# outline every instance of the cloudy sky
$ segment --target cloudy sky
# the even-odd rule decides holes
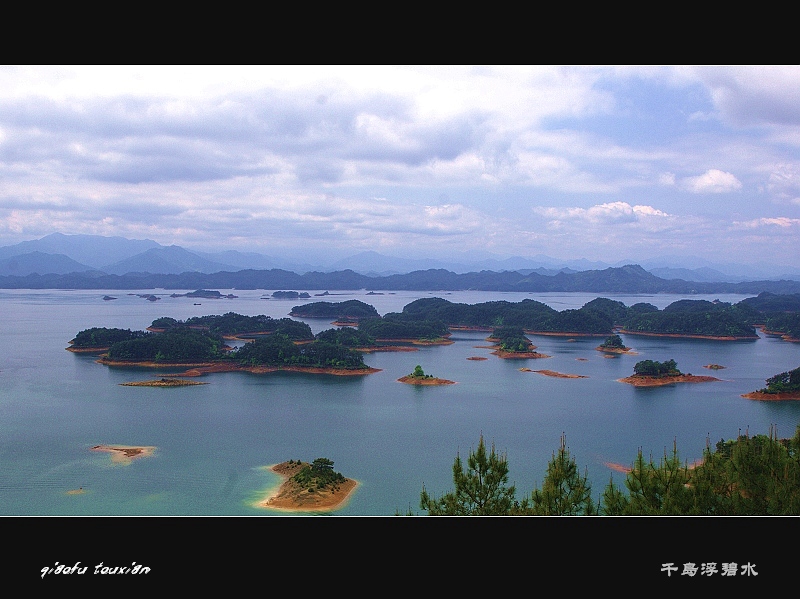
[[[318,250],[332,257],[369,250],[400,257],[453,257],[465,252],[612,262],[669,255],[698,256],[717,262],[796,264],[800,251],[800,66],[16,66],[0,66],[0,247],[57,233],[129,237],[202,250],[234,249],[278,255],[292,248],[303,256]]]

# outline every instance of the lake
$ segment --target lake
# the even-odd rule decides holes
[[[203,376],[204,385],[173,388],[121,386],[161,374],[146,369],[106,367],[95,362],[96,357],[65,351],[77,332],[91,327],[146,328],[157,317],[185,318],[230,312],[284,318],[293,306],[312,301],[360,300],[375,306],[379,313],[396,312],[420,296],[471,304],[493,300],[536,299],[558,310],[578,308],[598,296],[626,303],[649,302],[661,308],[679,299],[717,299],[735,304],[748,295],[649,295],[566,293],[430,292],[384,292],[372,295],[360,290],[302,299],[270,299],[271,290],[218,290],[238,298],[202,299],[169,296],[194,290],[0,290],[3,329],[0,369],[0,514],[7,516],[264,516],[285,515],[255,506],[280,480],[264,467],[290,459],[308,461],[323,456],[333,461],[335,470],[361,483],[347,505],[330,516],[388,516],[418,510],[421,487],[436,497],[453,489],[452,466],[457,453],[465,459],[481,438],[508,456],[510,480],[520,498],[539,486],[562,435],[579,468],[587,473],[596,499],[612,477],[621,486],[625,478],[608,464],[631,465],[639,450],[656,461],[676,445],[681,459],[691,462],[701,457],[705,446],[741,433],[792,436],[800,420],[800,401],[758,402],[740,396],[765,386],[765,379],[800,366],[800,345],[761,334],[756,341],[730,342],[620,335],[637,354],[608,357],[594,349],[603,339],[529,336],[538,350],[551,358],[506,361],[491,354],[483,332],[453,332],[453,345],[421,347],[415,352],[366,353],[365,363],[382,371],[359,377],[289,373],[222,373]],[[682,372],[716,376],[722,381],[641,389],[616,381],[633,373],[635,362],[674,359]],[[155,446],[155,454],[123,466],[112,462],[109,454],[89,450],[99,444]],[[396,382],[418,365],[428,374],[456,381],[455,385],[422,388]],[[546,369],[586,378],[555,378],[519,369]],[[333,327],[328,320],[304,319],[315,333]],[[155,293],[162,299],[149,301],[138,295]],[[721,371],[703,368],[712,363],[726,366]]]

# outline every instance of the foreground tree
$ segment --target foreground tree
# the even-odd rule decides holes
[[[566,446],[565,436],[561,436],[559,452],[555,453],[548,465],[546,475],[541,489],[534,489],[531,495],[531,506],[525,503],[520,511],[522,514],[556,516],[571,515],[597,515],[597,509],[592,500],[591,486],[588,480],[588,472],[581,476],[575,461]]]
[[[488,455],[484,440],[481,434],[477,450],[469,453],[466,470],[459,455],[454,459],[453,476],[455,491],[436,498],[430,496],[423,485],[420,502],[420,507],[431,515],[446,515],[455,516],[476,515],[480,516],[507,515],[519,506],[515,498],[515,486],[508,486],[508,465],[506,457],[497,453],[493,444]]]

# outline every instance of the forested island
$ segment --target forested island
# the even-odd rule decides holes
[[[519,302],[495,301],[472,304],[454,303],[438,297],[418,299],[407,304],[402,311],[379,315],[374,307],[358,300],[339,302],[316,302],[292,308],[292,314],[306,317],[346,319],[354,325],[328,329],[314,336],[308,324],[291,318],[275,319],[264,315],[246,316],[234,313],[193,317],[181,321],[168,317],[157,318],[146,331],[97,327],[80,331],[70,342],[69,351],[104,353],[99,361],[107,365],[196,366],[267,371],[271,369],[300,369],[347,374],[372,372],[362,359],[365,352],[408,349],[407,344],[449,344],[452,330],[485,330],[491,332],[490,341],[496,342],[494,354],[502,358],[544,358],[526,335],[605,336],[605,341],[596,349],[609,352],[628,352],[617,333],[741,341],[758,339],[757,328],[791,341],[800,337],[800,295],[782,297],[767,293],[735,303],[687,299],[676,301],[661,310],[646,302],[629,305],[605,298],[595,298],[578,309],[556,310],[536,300],[526,299]],[[225,340],[245,340],[243,347],[231,348]],[[671,382],[690,376],[672,373]],[[641,382],[642,372],[634,375]]]
[[[634,375],[620,379],[620,382],[631,384],[638,387],[649,387],[669,385],[680,382],[689,382],[693,383],[719,381],[720,379],[711,376],[686,374],[682,373],[677,367],[675,360],[671,359],[662,362],[650,360],[645,360],[638,362],[634,365]]]
[[[337,330],[332,329],[315,338],[307,324],[290,319],[274,319],[264,316],[250,317],[229,313],[221,316],[217,315],[191,318],[186,321],[164,318],[156,319],[148,331],[94,328],[79,332],[71,342],[70,351],[103,351],[100,363],[113,366],[140,365],[152,367],[188,366],[210,368],[214,370],[240,370],[263,371],[271,369],[284,369],[328,372],[334,374],[364,374],[377,371],[364,364],[362,352],[351,349],[354,332],[348,329]],[[235,349],[226,344],[225,337],[248,340],[243,346]]]
[[[334,462],[327,458],[318,458],[309,463],[291,460],[270,466],[270,470],[281,476],[283,481],[279,488],[257,503],[256,507],[290,511],[330,511],[343,507],[358,485],[357,481],[345,477],[333,469]]]

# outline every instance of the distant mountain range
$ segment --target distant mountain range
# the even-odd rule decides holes
[[[685,259],[683,266],[676,257],[614,265],[587,261],[560,261],[546,256],[503,258],[486,257],[447,261],[432,259],[418,260],[386,256],[375,252],[363,252],[325,264],[310,264],[304,261],[233,250],[218,252],[192,251],[175,245],[164,246],[154,241],[90,235],[69,235],[55,233],[39,239],[0,247],[0,288],[144,288],[148,287],[181,288],[219,287],[223,288],[368,289],[478,289],[536,291],[591,291],[654,292],[672,290],[676,292],[720,293],[748,287],[747,283],[758,282],[763,290],[790,289],[800,284],[800,271],[766,265],[759,267],[732,264],[714,265],[697,258]]]

